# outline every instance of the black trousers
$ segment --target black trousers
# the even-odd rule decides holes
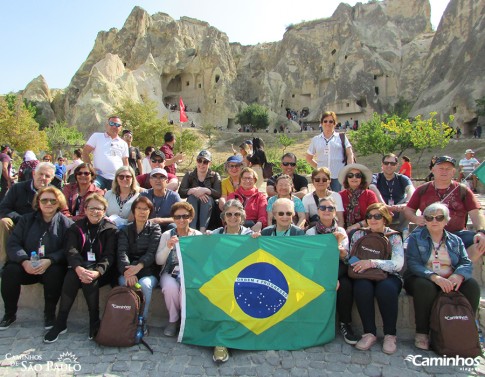
[[[108,284],[112,284],[114,270],[110,269],[98,279],[89,284],[82,283],[76,273],[73,269],[69,269],[66,274],[62,288],[61,301],[59,307],[59,311],[57,319],[57,323],[62,327],[66,326],[69,313],[76,298],[79,289],[81,288],[87,304],[90,320],[90,325],[95,325],[99,320],[99,288]]]
[[[340,322],[348,324],[352,322],[352,317],[351,317],[353,302],[353,288],[352,283],[347,274],[348,265],[339,260],[339,265],[338,278],[340,285],[339,289],[337,291],[337,311],[339,318]]]
[[[414,276],[410,276],[405,279],[404,283],[404,287],[407,293],[413,296],[414,307],[415,313],[416,333],[423,334],[428,334],[430,330],[430,319],[432,307],[435,299],[441,290],[441,288],[430,280],[425,278]],[[480,288],[477,282],[472,277],[462,283],[459,290],[467,299],[470,303],[474,312],[477,310],[480,299]]]
[[[10,316],[16,314],[22,285],[29,285],[39,283],[43,284],[44,288],[44,298],[45,302],[44,313],[46,317],[54,317],[57,303],[61,294],[62,284],[67,268],[65,265],[55,264],[51,265],[42,275],[29,275],[20,264],[12,262],[7,262],[3,271],[1,283],[1,292],[5,308],[5,314]]]

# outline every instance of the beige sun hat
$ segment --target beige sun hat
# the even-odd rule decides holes
[[[371,170],[364,165],[356,163],[351,164],[347,165],[340,171],[338,178],[338,182],[339,181],[341,185],[343,185],[345,180],[346,175],[352,170],[355,169],[359,170],[365,176],[367,184],[368,185],[371,183],[372,179],[372,174]]]

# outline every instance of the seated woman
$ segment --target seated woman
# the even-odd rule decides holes
[[[106,214],[120,229],[126,225],[129,221],[133,221],[132,205],[139,195],[142,190],[139,186],[132,168],[128,166],[122,166],[116,171],[111,190],[106,192],[105,197],[108,202],[108,206]]]
[[[177,329],[180,318],[180,302],[181,304],[180,289],[179,268],[178,259],[174,247],[179,240],[179,237],[202,235],[201,232],[190,227],[190,223],[192,222],[195,215],[195,211],[192,205],[187,202],[179,202],[174,204],[171,209],[171,214],[176,224],[176,228],[167,231],[162,234],[156,255],[156,264],[163,266],[161,274],[160,283],[169,315],[169,322],[164,331],[165,336],[172,337],[177,334]]]
[[[158,281],[159,269],[155,262],[155,256],[161,235],[160,226],[151,222],[149,219],[150,212],[154,209],[152,202],[147,198],[139,195],[133,202],[131,206],[131,211],[134,217],[134,221],[130,223],[119,232],[117,256],[117,265],[120,275],[118,284],[133,287],[137,282],[141,285],[141,289],[145,298],[145,306],[143,315],[146,322],[147,322],[152,292]]]
[[[190,225],[192,228],[196,228],[203,232],[207,229],[216,199],[220,198],[221,194],[221,182],[219,174],[210,169],[211,163],[211,155],[209,151],[203,150],[197,156],[197,167],[191,172],[186,173],[182,180],[179,190],[180,198],[187,198],[187,202],[193,206],[195,213]]]
[[[396,325],[398,313],[398,297],[402,287],[402,281],[398,273],[404,264],[404,251],[401,237],[397,232],[387,237],[392,247],[390,260],[374,259],[360,260],[351,264],[354,273],[362,273],[371,268],[376,268],[388,273],[387,277],[380,281],[368,279],[353,279],[354,298],[363,324],[364,333],[355,346],[358,350],[369,350],[376,342],[376,331],[374,298],[377,301],[383,322],[384,337],[383,352],[387,354],[392,354],[396,352]],[[388,226],[392,221],[392,216],[384,203],[377,203],[369,205],[365,216],[371,232],[384,233],[384,234],[393,232]],[[360,238],[365,236],[367,232],[358,229],[351,237],[350,250]]]
[[[286,198],[282,198],[276,200],[273,205],[272,209],[274,217],[276,221],[276,225],[271,225],[265,228],[261,232],[261,236],[289,236],[304,235],[305,233],[302,229],[294,225],[292,220],[295,213],[294,206],[294,202],[291,200]]]
[[[331,180],[330,176],[331,174],[329,169],[325,167],[320,167],[312,171],[311,177],[312,183],[315,188],[314,192],[305,195],[302,200],[305,209],[307,224],[310,227],[315,226],[315,223],[319,221],[319,216],[318,205],[320,199],[330,196],[333,198],[336,208],[336,215],[338,226],[343,227],[344,225],[344,208],[342,203],[342,199],[338,192],[334,192],[329,189]]]
[[[221,185],[222,193],[219,202],[219,208],[222,210],[227,199],[228,194],[232,193],[239,188],[240,184],[240,174],[243,164],[242,157],[237,155],[229,157],[226,161],[224,167],[229,176],[221,180]]]
[[[280,198],[286,198],[292,200],[294,204],[295,211],[297,215],[296,224],[298,227],[304,229],[306,221],[305,210],[302,201],[296,196],[292,194],[293,190],[293,183],[292,179],[289,175],[283,174],[276,179],[276,183],[275,187],[276,191],[276,195],[272,196],[268,201],[266,209],[268,216],[268,224],[272,224],[274,218],[272,208],[275,201]]]
[[[428,206],[423,213],[426,222],[426,226],[417,230],[410,235],[407,250],[407,269],[404,275],[404,286],[407,292],[413,296],[416,328],[415,346],[420,349],[429,350],[430,315],[434,300],[440,291],[449,292],[453,290],[460,291],[468,300],[474,312],[478,309],[480,298],[480,288],[478,284],[472,277],[472,265],[463,243],[460,238],[444,229],[450,218],[449,210],[446,205],[437,202]]]
[[[4,267],[1,282],[1,292],[5,307],[5,313],[0,325],[0,330],[6,330],[16,319],[17,307],[22,285],[40,283],[44,284],[44,298],[45,302],[44,313],[45,329],[49,330],[53,327],[55,320],[55,312],[57,303],[61,294],[62,285],[67,268],[64,252],[66,233],[73,222],[61,213],[60,209],[65,208],[66,204],[64,196],[61,191],[51,185],[38,190],[33,200],[34,212],[22,216],[7,241],[7,249],[8,261]],[[33,251],[37,253],[40,259],[37,265],[29,260]]]
[[[93,193],[103,196],[105,191],[97,187],[94,183],[96,176],[94,168],[90,163],[81,163],[75,168],[73,173],[75,181],[74,183],[70,183],[64,186],[63,193],[66,199],[71,218],[75,221],[83,218],[86,216],[84,203],[86,198]]]
[[[344,211],[344,219],[345,223],[344,227],[348,233],[352,231],[366,226],[365,216],[368,206],[378,202],[377,198],[374,192],[368,189],[370,183],[372,178],[372,173],[366,166],[359,164],[349,164],[343,168],[339,174],[339,181],[345,189],[339,192],[342,200]]]
[[[84,202],[86,217],[79,220],[70,227],[66,235],[66,255],[69,268],[64,280],[58,314],[55,326],[44,336],[44,343],[54,343],[60,334],[64,334],[67,330],[67,319],[72,306],[76,298],[79,288],[82,289],[88,307],[89,317],[89,339],[93,339],[99,328],[99,288],[107,284],[113,283],[114,271],[113,266],[116,254],[117,240],[117,227],[105,217],[107,202],[101,195],[95,193],[88,196]]]
[[[354,334],[351,324],[352,320],[351,316],[353,303],[353,294],[352,283],[347,275],[348,265],[345,263],[348,257],[348,251],[349,243],[347,234],[343,228],[338,226],[336,214],[336,204],[332,196],[320,198],[318,209],[319,219],[314,227],[310,228],[306,233],[308,235],[327,234],[331,233],[337,238],[339,253],[339,266],[338,275],[339,287],[337,291],[337,311],[340,322],[340,331],[346,343],[351,344],[356,344],[359,339]]]

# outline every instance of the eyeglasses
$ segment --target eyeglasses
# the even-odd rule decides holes
[[[354,177],[358,179],[362,178],[364,176],[360,173],[348,173],[347,176],[347,178],[354,178]]]
[[[135,211],[136,210],[143,212],[147,212],[150,211],[150,208],[145,208],[135,207]]]
[[[290,211],[286,212],[280,211],[275,213],[279,216],[291,216],[291,217],[293,216],[293,212],[288,212]]]
[[[118,178],[121,180],[126,180],[124,179],[128,180],[134,178],[130,175],[118,175]]]
[[[322,183],[328,182],[328,179],[326,178],[314,178],[313,181],[317,183],[323,182]]]
[[[381,163],[384,165],[391,166],[396,166],[397,164],[397,162],[385,161]]]
[[[234,169],[239,168],[242,166],[240,165],[228,165],[229,170],[230,169]]]
[[[323,123],[327,123],[332,124],[335,122],[332,120],[323,120]]]
[[[77,172],[76,175],[79,176],[87,176],[91,175],[91,172]]]
[[[383,219],[383,215],[378,213],[379,214],[370,214],[370,213],[366,215],[366,219],[370,219],[374,218],[375,220],[379,220]]]
[[[162,159],[151,159],[151,162],[154,163],[161,163],[165,161]]]
[[[105,208],[95,207],[86,207],[87,210],[91,212],[104,212],[105,210]]]
[[[154,175],[149,177],[151,178],[149,179],[160,180],[165,180],[168,178],[162,175]]]
[[[122,124],[121,123],[117,123],[112,121],[109,121],[109,126],[116,127],[118,128],[122,126]]]
[[[248,181],[254,180],[254,177],[242,177],[241,180]]]
[[[51,159],[43,159],[44,162],[51,162]]]
[[[239,212],[227,212],[226,211],[225,216],[229,217],[233,217],[233,216],[238,218],[241,217],[241,213]]]
[[[183,214],[181,215],[173,215],[174,220],[178,220],[182,219],[186,220],[190,218],[190,215],[188,214]]]
[[[197,163],[200,163],[205,165],[209,164],[210,161],[203,159],[197,159]]]
[[[331,206],[326,206],[322,205],[318,207],[319,210],[324,211],[333,212],[336,208],[337,207]]]
[[[441,222],[445,220],[445,216],[443,215],[429,216],[431,215],[425,215],[424,217],[427,222],[432,222],[434,218],[437,222]]]
[[[282,162],[282,165],[286,167],[288,166],[295,167],[296,165],[296,163],[294,162]]]
[[[41,204],[45,205],[46,204],[51,203],[49,204],[54,205],[58,203],[58,200],[57,199],[43,198],[39,200]]]

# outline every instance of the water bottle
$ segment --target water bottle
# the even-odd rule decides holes
[[[37,252],[33,251],[31,254],[30,260],[33,268],[35,268],[39,266],[40,262],[39,256],[38,256]]]
[[[403,244],[403,249],[406,250],[407,250],[409,235],[410,235],[409,228],[404,228],[402,232]]]
[[[143,337],[144,333],[144,324],[143,317],[141,314],[138,318],[138,323],[135,338],[135,344],[139,344]]]
[[[478,330],[480,346],[483,348],[485,342],[483,333],[479,322],[477,318],[476,321],[476,325]]]

